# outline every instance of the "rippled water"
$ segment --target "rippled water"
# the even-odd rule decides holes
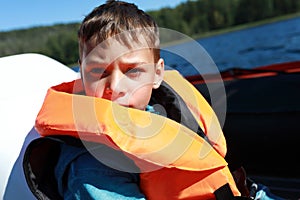
[[[212,59],[220,71],[221,71],[234,67],[245,68],[249,69],[254,67],[290,61],[300,60],[300,17],[291,19],[237,31],[201,39],[197,41],[206,51]],[[166,52],[162,52],[162,56],[165,60],[167,65],[177,69],[184,75],[188,75],[197,73],[194,68],[192,63],[201,63],[202,59],[198,52],[191,48],[189,44],[182,44],[174,46],[170,48],[179,49],[183,49],[182,51],[188,52],[190,62],[182,58]]]

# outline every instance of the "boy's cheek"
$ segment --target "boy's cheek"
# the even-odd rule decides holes
[[[101,83],[100,85],[100,81],[96,81],[94,82],[85,84],[85,92],[87,96],[99,97],[100,99],[103,95],[103,87]]]
[[[82,75],[85,82],[90,83],[96,82],[100,80],[102,78],[101,75],[102,74],[97,75],[93,74],[93,75],[90,73],[86,72],[85,74],[85,71]]]

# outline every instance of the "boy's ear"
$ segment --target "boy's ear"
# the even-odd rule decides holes
[[[155,71],[155,76],[153,84],[153,89],[157,89],[160,85],[163,80],[164,74],[164,61],[161,57],[157,63],[156,62]]]

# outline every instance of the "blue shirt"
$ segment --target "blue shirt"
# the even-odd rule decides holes
[[[121,152],[108,147],[103,144],[99,144],[91,149],[81,148],[72,146],[65,144],[61,144],[61,154],[57,165],[55,171],[56,178],[58,183],[58,188],[59,192],[64,199],[71,200],[109,199],[120,200],[144,200],[145,198],[144,194],[140,191],[139,184],[139,173],[129,173],[132,172],[138,172],[139,170],[132,160],[128,158]],[[160,114],[153,106],[148,105],[145,110],[152,113]]]
[[[102,144],[97,145],[88,151],[84,148],[75,147],[65,144],[61,144],[61,153],[55,171],[56,178],[58,183],[58,188],[61,195],[65,200],[90,200],[95,199],[100,200],[104,199],[123,200],[144,200],[145,198],[144,194],[140,191],[139,184],[139,173],[131,173],[127,171],[137,172],[138,169],[132,160],[126,157],[123,153],[110,148]],[[93,155],[99,156],[96,159]]]

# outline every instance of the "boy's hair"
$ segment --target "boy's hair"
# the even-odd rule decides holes
[[[154,61],[156,62],[160,59],[159,40],[159,33],[157,23],[153,19],[153,18],[133,4],[121,1],[109,0],[106,3],[97,7],[89,14],[85,17],[80,27],[78,32],[79,44],[79,48],[80,60],[83,56],[84,45],[88,45],[88,46],[93,48],[104,41],[113,36],[120,42],[121,42],[131,49],[131,41],[139,43],[139,37],[142,36],[146,40],[148,47],[152,49],[154,54]],[[127,34],[122,34],[123,32],[127,32]]]

